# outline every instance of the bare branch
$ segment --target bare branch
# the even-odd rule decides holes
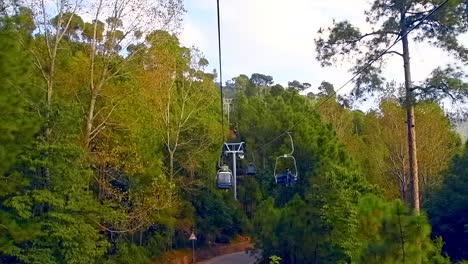
[[[95,129],[91,131],[90,136],[90,141],[92,141],[99,133],[104,127],[107,121],[108,120],[115,109],[117,107],[118,103],[116,103],[110,110],[107,115],[104,119],[99,125],[95,127]]]
[[[383,55],[388,54],[395,54],[400,56],[403,57],[403,54],[399,52],[392,50],[387,52]]]
[[[384,31],[378,31],[367,33],[362,35],[357,38],[350,40],[344,42],[348,44],[346,46],[356,43],[363,40],[364,39],[370,36],[380,35],[380,36],[388,34],[397,35],[395,36],[400,36],[400,33],[398,32],[392,31],[388,31],[382,30]]]

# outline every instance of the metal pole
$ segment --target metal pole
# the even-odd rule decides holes
[[[230,127],[230,102],[228,102],[227,107],[227,115],[228,127]]]
[[[233,159],[233,187],[234,199],[237,200],[237,185],[236,181],[237,177],[236,172],[236,153],[232,153]]]
[[[194,244],[195,240],[192,240],[192,263],[195,263],[195,255]]]

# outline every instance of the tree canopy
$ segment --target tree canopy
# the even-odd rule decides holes
[[[216,72],[206,72],[209,62],[198,49],[183,46],[177,36],[184,9],[182,0],[90,1],[57,1],[58,9],[49,9],[45,1],[33,1],[27,7],[16,1],[0,3],[0,192],[0,263],[149,263],[168,260],[163,254],[192,246],[188,238],[192,232],[197,235],[197,246],[204,247],[236,241],[238,236],[249,236],[261,256],[261,263],[372,263],[447,263],[466,259],[466,187],[467,145],[461,150],[461,142],[441,108],[432,101],[442,99],[445,86],[456,100],[461,100],[466,89],[461,67],[438,68],[421,87],[414,86],[414,114],[421,122],[416,128],[423,209],[429,213],[413,214],[408,206],[408,155],[405,140],[405,100],[389,92],[372,111],[351,110],[345,96],[337,95],[331,81],[324,81],[312,92],[310,83],[293,79],[285,87],[274,82],[273,76],[263,73],[241,74],[222,85],[216,83]],[[414,36],[417,41],[431,41],[465,61],[464,48],[455,37],[466,31],[466,21],[458,21],[467,2],[454,1],[424,24]],[[318,42],[322,62],[329,63],[341,52],[353,52],[361,38],[370,37],[367,52],[354,54],[357,63],[378,51],[390,38],[381,30],[366,36],[347,22],[337,22],[330,32],[330,40]],[[398,9],[407,6],[405,19],[413,25],[441,1],[374,1],[368,16],[369,22],[388,31],[398,30]],[[244,159],[237,158],[238,200],[233,199],[232,190],[218,190],[215,186],[218,167],[223,161],[233,170],[233,163],[222,150],[223,142],[244,142]],[[366,78],[357,81],[357,87],[375,89],[385,80],[373,75],[379,68],[371,68]],[[282,172],[292,167],[298,180],[288,186],[277,183],[274,174]],[[230,110],[221,109],[219,102],[229,98]],[[228,127],[223,126],[223,114],[230,118]],[[256,173],[247,173],[248,166],[254,166]],[[221,86],[226,94],[221,98]]]

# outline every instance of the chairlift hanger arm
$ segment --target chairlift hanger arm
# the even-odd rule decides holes
[[[242,142],[238,143],[224,143],[225,148],[224,153],[244,153],[243,147],[244,143],[245,142]]]
[[[286,155],[291,156],[293,155],[295,149],[294,148],[294,144],[293,139],[290,132],[286,132],[288,135],[290,139],[291,145],[291,152],[287,154],[283,155],[286,157]]]

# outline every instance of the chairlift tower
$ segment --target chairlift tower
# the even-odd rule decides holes
[[[237,200],[237,182],[236,161],[238,156],[241,160],[242,159],[244,158],[244,154],[245,142],[233,143],[229,143],[225,142],[224,145],[224,154],[230,154],[232,155],[233,165],[233,170],[232,168],[233,174],[233,187],[234,199]]]

